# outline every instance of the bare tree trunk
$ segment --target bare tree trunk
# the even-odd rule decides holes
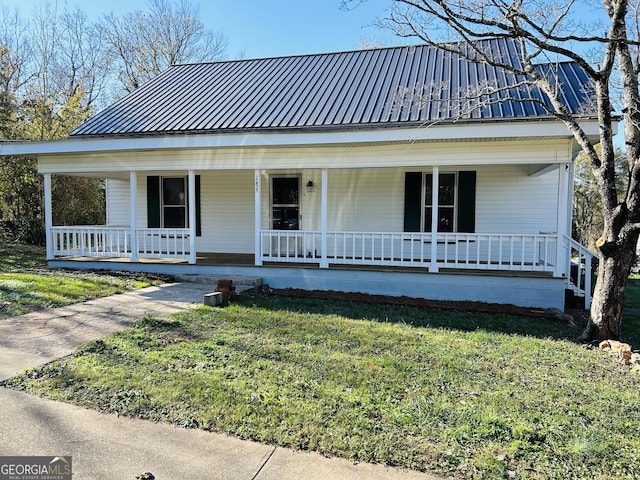
[[[597,279],[590,312],[590,319],[585,329],[579,338],[579,341],[588,342],[595,340],[614,339],[620,339],[625,290],[629,275],[635,261],[635,251],[638,235],[633,233],[625,238],[622,245],[603,245],[600,249],[601,253]]]

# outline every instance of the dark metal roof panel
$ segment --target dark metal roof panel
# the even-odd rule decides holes
[[[172,66],[149,82],[88,120],[72,132],[71,136],[202,132],[325,127],[344,128],[426,123],[469,119],[503,120],[549,116],[543,105],[549,102],[533,87],[520,85],[518,76],[487,64],[470,62],[457,55],[432,47],[420,45],[336,53]],[[553,79],[561,89],[563,102],[572,113],[580,113],[589,102],[589,78],[577,64],[568,62],[541,66],[539,71]],[[509,40],[496,39],[484,41],[491,54],[513,64],[520,63],[517,43]],[[499,87],[490,96],[501,99],[470,107],[472,98],[478,96],[485,101],[491,88]]]

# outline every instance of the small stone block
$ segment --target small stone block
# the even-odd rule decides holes
[[[212,292],[214,293],[209,293],[204,295],[203,298],[203,304],[207,306],[215,306],[221,304],[223,301],[223,296],[222,292]]]

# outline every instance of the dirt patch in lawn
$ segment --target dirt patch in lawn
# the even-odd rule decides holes
[[[95,275],[134,279],[144,279],[157,282],[166,283],[172,283],[176,281],[174,276],[172,275],[158,273],[136,272],[101,269],[81,269],[83,270],[64,268],[55,268],[53,269],[44,269],[43,272],[53,272],[80,273],[90,273]]]
[[[293,288],[279,289],[271,288],[267,285],[263,285],[260,290],[263,294],[295,298],[310,298],[374,304],[432,308],[444,310],[477,312],[495,314],[501,314],[542,318],[557,318],[557,311],[552,309],[533,308],[521,307],[509,304],[502,304],[467,301],[448,301],[432,300],[403,296],[399,297],[393,296],[364,294],[365,293],[297,289]],[[588,312],[578,309],[570,309],[565,312],[574,318],[575,324],[579,326],[585,324],[588,317]]]

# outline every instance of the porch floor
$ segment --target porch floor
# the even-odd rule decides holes
[[[199,252],[196,257],[196,266],[227,266],[250,267],[255,266],[255,256],[251,254],[229,253]],[[484,269],[439,268],[440,272],[450,274],[477,275],[509,277],[553,278],[552,272]],[[330,268],[336,270],[373,271],[384,271],[416,273],[416,272],[429,273],[427,268],[415,267],[334,264],[330,263]],[[54,260],[69,260],[81,262],[130,263],[130,259],[125,257],[89,257],[69,256],[67,257],[58,257]],[[320,269],[317,263],[264,262],[263,265],[270,267],[315,269]],[[145,264],[188,265],[188,261],[184,259],[162,258],[142,258],[137,262]]]

